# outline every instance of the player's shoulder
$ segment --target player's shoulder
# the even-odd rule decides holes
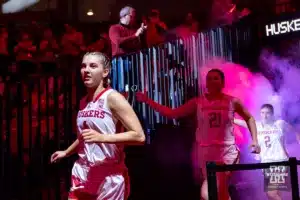
[[[261,128],[262,126],[262,122],[260,121],[255,121],[256,126],[257,128]]]
[[[205,104],[207,101],[206,97],[204,96],[206,95],[202,95],[202,96],[192,98],[192,99],[188,101],[191,103],[195,103],[197,106]]]
[[[122,28],[122,25],[118,24],[114,24],[112,25],[111,25],[109,29],[110,31],[114,30],[118,30]]]
[[[282,128],[285,126],[286,122],[284,120],[280,119],[279,119],[275,121],[274,124],[279,127]]]
[[[121,100],[126,100],[125,96],[117,91],[113,89],[111,89],[108,94],[107,97],[108,101],[114,102],[123,101]]]
[[[226,94],[224,94],[223,98],[226,102],[227,101],[234,103],[240,103],[241,102],[239,98]]]

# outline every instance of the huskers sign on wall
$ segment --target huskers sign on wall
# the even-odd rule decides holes
[[[285,20],[273,23],[272,23],[265,25],[265,34],[267,37],[276,35],[280,35],[290,33],[296,32],[300,31],[300,18],[296,18],[298,19]]]

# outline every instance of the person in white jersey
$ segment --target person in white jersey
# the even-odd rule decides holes
[[[208,196],[206,173],[206,161],[214,161],[226,164],[233,164],[238,162],[239,158],[239,151],[235,143],[235,137],[233,133],[233,127],[234,113],[238,114],[246,121],[251,133],[253,141],[251,145],[254,153],[259,153],[260,150],[258,145],[257,138],[256,127],[254,119],[238,99],[234,97],[224,94],[222,91],[225,85],[225,75],[220,69],[211,69],[206,76],[206,83],[207,93],[200,97],[192,99],[180,107],[173,109],[159,104],[150,99],[143,93],[137,93],[137,100],[145,103],[151,106],[155,110],[166,117],[173,118],[179,118],[193,115],[197,115],[198,126],[196,136],[196,141],[197,161],[200,162],[200,166],[205,179],[201,188],[201,198],[207,200]],[[221,173],[217,176],[218,180],[219,198],[223,200],[229,199],[228,186],[228,180],[229,174]]]
[[[298,142],[300,138],[300,134],[289,124],[283,120],[274,120],[274,107],[270,104],[263,104],[260,109],[261,121],[257,121],[256,123],[258,134],[258,140],[261,150],[259,157],[260,157],[261,162],[278,162],[286,160],[290,157],[289,156],[286,150],[284,139],[284,133],[291,132],[295,132],[298,140]],[[273,200],[280,200],[282,199],[278,190],[273,190],[267,191],[268,199]],[[239,126],[246,127],[245,121],[238,119],[234,119],[234,123]]]
[[[80,105],[80,111],[78,112],[77,121],[78,135],[77,139],[70,147],[63,151],[57,151],[51,157],[51,163],[56,162],[63,158],[67,157],[76,152],[78,153],[79,158],[75,163],[72,170],[72,184],[68,199],[73,200],[126,200],[129,193],[129,185],[127,173],[127,169],[124,163],[124,156],[123,149],[124,145],[139,145],[144,144],[145,136],[140,123],[135,113],[130,105],[122,95],[106,86],[109,73],[111,66],[109,58],[103,54],[98,52],[92,52],[84,55],[81,66],[81,73],[84,84],[87,89],[87,96],[82,99]],[[116,125],[119,121],[126,128],[127,132],[118,132]]]

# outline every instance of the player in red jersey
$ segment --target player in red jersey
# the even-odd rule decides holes
[[[69,196],[69,200],[85,200],[89,199],[98,200],[125,200],[128,196],[128,188],[129,184],[128,180],[127,169],[124,163],[124,154],[123,149],[124,145],[140,145],[144,143],[145,137],[140,123],[134,111],[126,99],[120,94],[107,86],[106,81],[109,74],[110,66],[110,61],[104,54],[97,52],[92,53],[87,53],[83,58],[81,69],[81,75],[88,92],[87,96],[81,100],[80,110],[77,117],[78,139],[67,149],[63,151],[57,151],[51,157],[51,162],[55,162],[76,152],[78,153],[79,158],[75,163],[72,170],[72,185]],[[123,132],[117,133],[117,123],[120,121],[127,131]]]

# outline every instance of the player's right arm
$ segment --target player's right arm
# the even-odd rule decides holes
[[[255,119],[253,117],[246,108],[241,102],[240,100],[235,98],[233,102],[234,104],[235,111],[238,115],[242,117],[247,124],[247,126],[251,134],[252,138],[252,142],[250,146],[252,148],[253,148],[252,152],[255,153],[260,153],[260,148],[258,142],[257,131]]]
[[[57,151],[51,155],[51,163],[54,163],[66,157],[70,156],[78,151],[77,150],[79,144],[79,140],[77,138],[66,150],[62,151]]]
[[[138,101],[145,103],[158,112],[162,115],[166,117],[171,118],[173,119],[186,117],[191,115],[197,112],[197,99],[195,98],[191,100],[179,107],[173,109],[166,106],[161,105],[147,97],[147,95],[143,93],[138,92],[136,95]]]
[[[77,152],[77,150],[79,143],[79,139],[76,139],[65,151],[67,157],[72,155],[73,154]]]

